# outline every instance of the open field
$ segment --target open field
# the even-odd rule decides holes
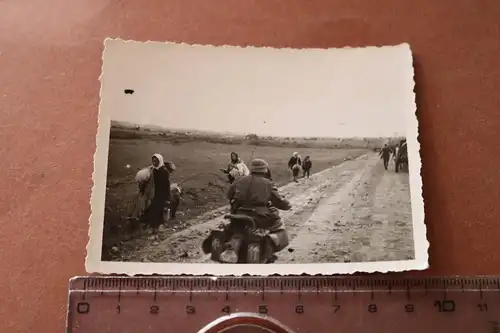
[[[355,159],[346,161],[340,164],[315,174],[309,179],[304,179],[297,183],[291,183],[281,187],[280,191],[289,199],[293,209],[280,214],[285,224],[291,240],[289,247],[278,254],[277,263],[336,263],[411,260],[415,258],[410,196],[409,178],[407,173],[396,173],[391,170],[386,171],[377,153],[370,152]],[[187,222],[188,228],[181,231],[162,230],[159,240],[148,240],[146,244],[124,256],[123,261],[142,262],[213,263],[201,250],[201,243],[208,233],[220,223],[226,210],[220,209]],[[395,164],[391,161],[391,168]]]
[[[234,140],[214,136],[203,139],[198,137],[158,135],[136,135],[137,131],[119,129],[112,132],[110,143],[103,244],[103,260],[119,260],[128,253],[135,252],[147,243],[147,236],[139,231],[132,233],[124,218],[128,215],[137,187],[134,178],[137,169],[149,165],[152,154],[159,153],[167,160],[174,162],[177,168],[171,179],[183,186],[184,196],[180,206],[177,221],[172,221],[164,228],[166,233],[178,232],[188,226],[192,227],[193,219],[202,214],[227,204],[224,194],[228,186],[225,175],[218,170],[227,166],[230,152],[235,151],[247,164],[254,157],[263,158],[268,162],[275,181],[280,186],[288,183],[292,179],[286,163],[295,150],[302,156],[310,155],[313,162],[313,173],[330,168],[341,163],[358,157],[368,152],[367,148],[351,149],[333,149],[319,148],[318,140],[312,140],[307,143],[301,143],[300,147],[286,146],[279,144],[272,146],[264,146],[261,141],[253,145],[246,140]]]

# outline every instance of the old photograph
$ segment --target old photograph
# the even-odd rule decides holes
[[[309,49],[196,45],[107,39],[104,46],[98,131],[94,168],[89,239],[86,266],[88,273],[256,275],[285,274],[341,274],[428,269],[428,245],[426,234],[414,86],[413,58],[409,44],[373,47]]]

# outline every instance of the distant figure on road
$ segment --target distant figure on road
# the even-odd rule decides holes
[[[310,177],[310,173],[312,166],[312,161],[310,160],[310,156],[306,156],[303,161],[302,163],[303,175],[304,178],[308,178]]]
[[[296,182],[298,182],[297,178],[299,174],[301,168],[301,164],[302,164],[300,156],[299,157],[298,152],[294,152],[288,163],[288,167],[292,170],[293,177],[293,181]]]
[[[383,160],[385,170],[389,169],[388,168],[388,165],[391,154],[391,149],[386,143],[379,154]]]
[[[406,138],[400,141],[400,143],[399,148],[396,160],[395,161],[395,172],[397,173],[401,167],[403,165],[407,167],[408,167],[408,154]]]
[[[227,169],[222,169],[220,170],[226,174],[227,174],[230,185],[231,184],[236,180],[244,176],[246,176],[250,174],[250,172],[247,167],[239,157],[237,153],[236,152],[232,152],[230,156],[230,161],[228,165]]]
[[[395,145],[393,151],[393,157],[394,161],[396,161],[399,150],[399,145]]]

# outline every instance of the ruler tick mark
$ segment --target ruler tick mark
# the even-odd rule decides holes
[[[87,280],[85,280],[83,286],[83,293],[81,294],[81,298],[82,300],[86,300],[86,296],[87,284]]]
[[[447,300],[447,287],[446,280],[443,280],[443,284],[442,282],[443,288],[443,294],[444,300]]]
[[[334,300],[336,301],[338,300],[337,287],[337,280],[334,280],[334,291],[333,296],[334,294]]]

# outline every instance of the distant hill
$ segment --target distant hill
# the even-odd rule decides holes
[[[238,134],[227,132],[217,132],[194,130],[180,130],[168,129],[153,125],[141,126],[125,122],[112,121],[110,133],[110,139],[151,139],[165,141],[169,141],[173,144],[178,144],[195,141],[215,143],[219,144],[238,145],[244,144],[258,146],[313,148],[347,149],[351,148],[356,149],[362,148],[373,149],[382,147],[386,143],[396,143],[404,137],[392,137],[362,138],[358,137],[348,138],[304,137],[287,137],[259,136],[255,134]]]

